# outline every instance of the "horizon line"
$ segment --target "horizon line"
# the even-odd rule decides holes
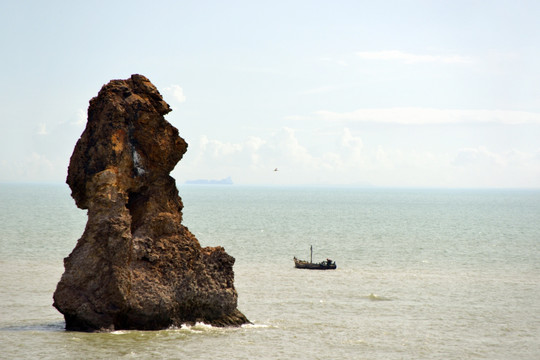
[[[228,188],[233,187],[256,187],[295,188],[305,187],[316,188],[347,188],[370,189],[407,189],[430,190],[536,190],[540,190],[540,186],[538,187],[499,186],[448,186],[426,185],[385,185],[363,184],[319,184],[315,183],[297,184],[273,184],[255,183],[211,184],[189,184],[184,182],[176,184],[177,188],[183,187],[224,187]],[[58,181],[4,181],[0,180],[0,185],[47,185],[64,186],[69,187],[67,183]]]

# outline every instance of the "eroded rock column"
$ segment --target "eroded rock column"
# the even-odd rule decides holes
[[[142,75],[132,75],[128,80],[114,80],[103,86],[98,95],[90,101],[87,126],[77,143],[70,161],[67,180],[78,208],[88,209],[88,221],[84,232],[71,254],[64,259],[65,271],[54,294],[54,306],[65,316],[67,330],[159,329],[200,321],[219,326],[236,326],[249,322],[237,308],[237,293],[234,287],[233,257],[227,254],[222,247],[202,248],[196,238],[182,223],[182,204],[174,180],[169,174],[187,150],[187,144],[178,134],[178,130],[164,119],[170,108],[153,84]]]

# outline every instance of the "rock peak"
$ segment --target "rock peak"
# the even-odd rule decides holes
[[[143,75],[132,75],[128,80],[113,80],[102,87],[97,96],[90,100],[87,126],[76,145],[69,164],[67,181],[77,206],[88,211],[88,220],[85,231],[72,252],[64,261],[65,271],[54,294],[54,305],[65,317],[67,329],[89,331],[104,329],[160,329],[191,322],[200,321],[219,326],[240,325],[249,321],[237,309],[237,294],[234,286],[233,259],[222,247],[202,248],[196,238],[182,223],[182,204],[174,180],[169,174],[187,150],[187,144],[178,134],[178,130],[162,117],[171,110],[154,85]]]
[[[95,175],[105,170],[117,171],[117,176],[124,182],[121,186],[131,189],[135,189],[143,184],[168,175],[187,150],[187,144],[178,134],[178,130],[165,120],[163,116],[172,110],[162,98],[155,86],[143,75],[133,75],[128,80],[114,80],[103,86],[97,96],[90,100],[87,127],[76,146],[69,165],[67,181],[72,190],[72,194],[78,206],[87,209],[87,191],[94,191],[86,186]]]

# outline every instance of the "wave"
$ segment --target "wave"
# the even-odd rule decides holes
[[[366,296],[362,296],[362,298],[372,301],[390,301],[393,299],[377,295],[373,293],[370,293],[370,294]]]
[[[268,328],[269,326],[265,324],[245,324],[239,327],[218,327],[207,324],[203,322],[197,322],[194,324],[182,324],[180,327],[176,326],[172,326],[167,329],[168,330],[195,333],[223,332],[232,331],[237,331],[240,329],[249,329]]]

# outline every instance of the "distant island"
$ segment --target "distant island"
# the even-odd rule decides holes
[[[200,179],[194,180],[188,180],[184,183],[187,184],[208,185],[230,185],[234,184],[230,176],[229,177],[219,180]]]

